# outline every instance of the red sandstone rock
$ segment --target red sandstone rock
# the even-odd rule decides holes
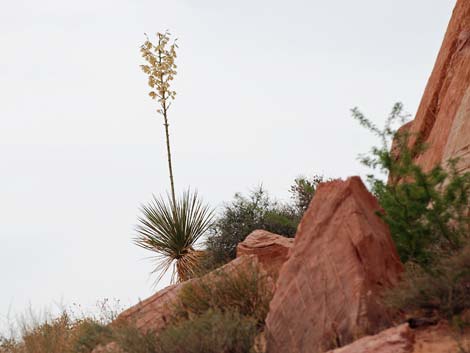
[[[167,325],[173,314],[173,307],[177,302],[178,295],[183,287],[184,283],[179,283],[167,287],[159,291],[150,297],[142,301],[121,313],[117,318],[118,321],[122,321],[133,324],[137,328],[144,331],[152,330],[153,331],[158,331],[162,329]]]
[[[434,68],[429,80],[416,116],[410,127],[410,131],[413,135],[412,144],[416,142],[418,136],[430,147],[414,160],[427,171],[428,171],[438,164],[445,166],[448,159],[459,157],[458,170],[463,171],[470,171],[470,0],[458,0],[456,5]]]
[[[255,230],[242,242],[237,247],[237,257],[245,255],[255,255],[258,259],[260,263],[267,272],[276,278],[281,267],[288,258],[289,252],[293,245],[294,239],[292,238],[288,238],[262,230]]]
[[[378,334],[373,336],[367,336],[360,339],[347,346],[327,352],[328,353],[412,353],[414,345],[414,332],[409,328],[408,324],[403,324],[403,325],[385,330]]]
[[[377,335],[364,337],[344,347],[327,352],[328,353],[455,353],[461,351],[465,351],[470,349],[470,329],[463,333],[459,333],[450,328],[448,322],[442,321],[437,325],[413,330],[406,324],[383,331]]]
[[[466,329],[464,332],[460,332],[454,328],[451,328],[447,321],[442,321],[437,325],[415,330],[415,343],[413,353],[445,353],[470,352],[470,329]]]
[[[116,320],[118,321],[130,323],[143,332],[150,331],[158,332],[165,328],[173,316],[175,306],[178,302],[178,295],[183,287],[187,284],[202,281],[210,280],[214,273],[212,272],[202,277],[194,279],[167,287],[145,300],[126,310],[119,315]],[[242,256],[214,271],[222,271],[228,275],[234,271],[240,270],[249,266],[258,266],[259,262],[256,256]]]
[[[359,177],[353,177],[345,181],[337,180],[320,185],[299,226],[291,253],[287,261],[281,269],[274,296],[270,306],[266,328],[268,353],[310,353],[349,343],[353,338],[378,332],[388,321],[388,315],[378,299],[382,290],[396,282],[402,269],[396,250],[387,227],[375,213],[379,208],[377,201],[366,189]]]

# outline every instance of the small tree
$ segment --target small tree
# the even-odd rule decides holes
[[[154,272],[160,272],[157,282],[173,264],[172,283],[177,279],[183,281],[188,279],[195,275],[200,260],[201,252],[195,249],[196,243],[212,225],[213,211],[199,200],[197,192],[192,193],[188,190],[180,199],[176,199],[171,155],[168,112],[177,93],[172,88],[171,83],[177,74],[175,61],[177,48],[176,41],[170,41],[170,32],[164,33],[157,33],[157,40],[154,45],[148,37],[140,49],[141,53],[147,64],[141,66],[142,71],[148,76],[148,84],[151,89],[148,95],[158,103],[157,113],[163,116],[165,134],[168,166],[171,191],[167,201],[162,197],[158,198],[154,196],[153,201],[141,208],[142,213],[137,229],[138,235],[135,240],[136,244],[143,248],[157,253],[157,264]]]
[[[411,147],[410,139],[411,135],[408,131],[398,131],[393,128],[395,122],[404,123],[409,116],[403,112],[402,103],[396,103],[382,130],[365,117],[356,107],[352,111],[353,117],[381,139],[381,146],[372,148],[371,154],[360,157],[361,163],[373,169],[378,169],[388,177],[388,182],[372,174],[367,176],[373,191],[384,211],[380,215],[389,226],[402,261],[416,263],[427,271],[432,271],[435,264],[459,250],[469,238],[470,228],[469,206],[470,202],[470,173],[458,174],[455,161],[449,161],[446,169],[437,165],[427,173],[414,162],[414,157],[427,147],[418,141]],[[393,149],[391,144],[393,139]]]

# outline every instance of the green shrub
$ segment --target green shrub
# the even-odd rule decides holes
[[[293,207],[297,215],[301,217],[308,207],[310,202],[314,195],[319,184],[323,182],[331,180],[332,179],[325,180],[322,175],[313,175],[310,179],[302,176],[296,178],[293,185],[291,185],[289,192],[291,193],[291,197],[293,201]]]
[[[353,109],[353,115],[361,124],[381,138],[382,146],[374,147],[369,155],[361,157],[362,163],[374,169],[378,169],[388,176],[388,183],[379,177],[372,175],[367,176],[373,191],[383,209],[380,215],[390,227],[391,233],[402,261],[415,263],[425,270],[431,272],[440,259],[448,257],[460,249],[470,234],[470,219],[468,211],[470,203],[470,173],[458,174],[456,168],[456,161],[450,161],[446,169],[440,166],[436,166],[426,173],[413,159],[427,147],[418,142],[411,144],[411,134],[405,131],[398,132],[392,128],[394,122],[399,121],[403,123],[406,117],[402,105],[398,103],[394,107],[383,130],[379,129],[360,112],[357,108]],[[393,149],[390,143],[394,139]]]
[[[467,214],[470,198],[470,174],[459,175],[451,164],[449,173],[438,166],[428,173],[423,172],[419,167],[413,166],[411,177],[413,181],[387,185],[376,182],[375,189],[384,210],[382,217],[389,225],[398,250],[404,262],[411,261],[416,263],[425,268],[431,269],[435,262],[444,257],[450,256],[459,249],[470,233],[470,219]]]
[[[225,205],[221,215],[216,222],[211,235],[207,238],[206,243],[207,248],[211,252],[215,262],[225,262],[236,257],[236,245],[241,242],[253,231],[257,229],[264,229],[282,235],[292,237],[295,233],[297,225],[297,221],[293,216],[290,210],[284,209],[276,202],[271,199],[265,189],[261,187],[253,191],[246,197],[238,193],[234,197],[233,201]]]
[[[215,309],[211,309],[191,320],[183,321],[176,325],[169,327],[158,335],[158,353],[249,353],[258,332],[256,324],[256,320],[242,315],[235,311],[223,311]]]
[[[118,325],[113,325],[113,334],[112,339],[124,352],[133,353],[155,353],[160,352],[157,337],[152,331],[146,332],[142,332],[132,325],[127,323],[121,323]]]
[[[74,324],[74,339],[72,340],[71,351],[74,353],[87,353],[91,352],[94,348],[100,344],[106,344],[111,340],[112,336],[112,332],[110,327],[106,326],[91,319],[85,319],[81,320]]]
[[[269,195],[266,190],[261,187],[254,190],[247,196],[237,193],[230,203],[225,204],[222,212],[206,241],[206,245],[208,254],[202,265],[206,272],[236,257],[236,246],[241,242],[254,230],[261,229],[287,237],[294,237],[299,223],[314,194],[318,184],[324,180],[322,176],[315,175],[311,178],[301,177],[296,178],[290,189],[292,203],[283,203],[273,200]]]
[[[228,273],[225,271],[217,270],[202,280],[186,284],[179,295],[180,299],[180,303],[177,307],[177,316],[183,320],[202,315],[209,310],[214,310],[238,312],[241,315],[252,318],[261,326],[263,325],[269,309],[269,303],[272,298],[272,283],[269,277],[260,271],[257,265],[253,264],[249,264],[243,267],[241,266]]]
[[[420,136],[414,136],[405,130],[396,130],[391,127],[396,122],[404,123],[406,117],[401,104],[396,104],[386,122],[384,129],[380,130],[357,109],[353,109],[353,115],[360,123],[379,137],[383,144],[379,147],[374,147],[369,155],[361,157],[362,163],[385,174],[388,178],[387,182],[373,174],[368,176],[372,189],[383,209],[379,214],[390,227],[392,237],[406,269],[403,280],[393,289],[386,294],[386,302],[392,307],[409,313],[417,311],[424,315],[436,314],[447,319],[458,319],[459,315],[470,307],[470,173],[457,173],[457,160],[451,160],[445,167],[437,165],[429,171],[425,171],[415,163],[416,158],[427,148],[420,140]]]

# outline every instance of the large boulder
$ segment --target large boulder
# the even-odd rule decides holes
[[[293,238],[288,238],[263,230],[255,230],[242,242],[237,245],[237,257],[248,255],[255,255],[258,259],[260,263],[267,272],[275,278],[277,278],[280,268],[288,258],[290,249],[292,248],[294,240]]]
[[[412,353],[414,348],[414,333],[406,323],[397,327],[394,327],[381,332],[377,335],[364,337],[344,347],[327,352],[328,353]]]
[[[402,267],[387,226],[375,213],[380,209],[377,201],[366,189],[359,177],[353,177],[345,181],[337,180],[320,185],[299,226],[289,258],[281,269],[274,296],[267,319],[267,353],[310,353],[344,345],[365,334],[374,334],[388,324],[389,317],[380,300],[380,296],[383,289],[392,285],[398,280]]]
[[[414,159],[416,163],[428,171],[438,164],[445,166],[449,158],[459,158],[458,168],[461,172],[470,170],[470,0],[458,0],[456,5],[434,68],[428,82],[415,119],[408,128],[412,135],[412,145],[418,141],[423,141],[429,148]]]

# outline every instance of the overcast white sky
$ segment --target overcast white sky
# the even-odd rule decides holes
[[[246,191],[262,182],[272,195],[287,199],[289,185],[297,175],[319,173],[332,178],[365,173],[355,158],[376,141],[350,118],[349,109],[357,105],[370,117],[381,123],[395,101],[403,101],[409,112],[415,113],[446,29],[455,0],[332,0],[241,0],[235,1],[205,0],[78,0],[0,0],[0,279],[0,318],[21,312],[29,305],[39,309],[57,302],[90,305],[102,298],[119,298],[125,306],[152,294],[151,263],[144,259],[148,254],[131,243],[139,204],[148,201],[153,193],[164,193],[168,186],[162,124],[147,93],[146,79],[138,66],[141,62],[138,48],[147,33],[170,29],[179,39],[179,70],[176,85],[178,93],[170,118],[177,188],[196,187],[206,200],[217,207],[238,191]]]

